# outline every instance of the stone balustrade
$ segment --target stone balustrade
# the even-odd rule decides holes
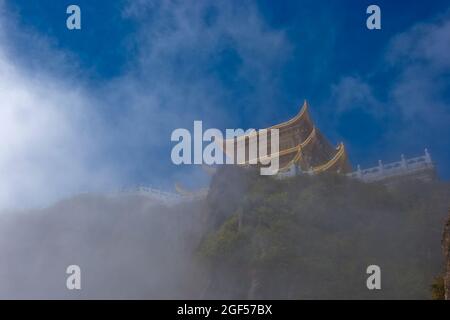
[[[359,165],[357,166],[357,170],[353,172],[347,174],[348,177],[359,179],[366,182],[372,182],[382,180],[391,177],[404,175],[414,173],[414,172],[434,167],[432,162],[431,157],[427,149],[425,149],[424,155],[417,157],[406,159],[402,154],[400,161],[384,164],[379,159],[378,166],[373,167],[365,169],[361,169]]]

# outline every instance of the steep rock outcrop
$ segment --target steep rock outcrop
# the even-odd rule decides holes
[[[445,300],[450,300],[450,209],[449,211],[449,216],[445,225],[444,231],[443,234],[442,244],[445,262],[444,279]]]

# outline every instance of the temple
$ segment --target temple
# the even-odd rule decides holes
[[[312,173],[331,172],[346,173],[351,172],[351,167],[349,163],[344,144],[340,143],[337,147],[333,147],[320,131],[315,125],[309,113],[309,106],[306,100],[298,114],[289,120],[280,124],[267,128],[268,132],[273,129],[279,129],[279,153],[272,153],[269,149],[267,158],[279,156],[279,174],[307,172]],[[252,159],[249,154],[249,143],[250,139],[258,138],[260,131],[255,131],[251,133],[223,141],[222,147],[227,155],[234,158],[234,163],[238,163],[241,166],[261,166],[262,158]],[[245,159],[237,160],[237,155],[241,151],[245,155]],[[268,133],[268,145],[270,145],[270,134]],[[230,152],[230,148],[238,152]]]
[[[266,158],[279,157],[279,170],[276,178],[285,178],[303,174],[319,174],[325,172],[332,172],[339,173],[352,179],[356,179],[366,183],[380,183],[390,186],[405,181],[418,180],[429,183],[437,178],[436,169],[427,148],[424,155],[407,159],[402,155],[400,161],[384,164],[379,159],[378,166],[362,170],[358,164],[357,169],[353,172],[343,142],[334,148],[315,125],[309,113],[309,106],[306,100],[299,113],[288,121],[267,128],[267,143],[270,147],[270,129],[278,129],[279,137],[279,150],[275,154],[268,150]],[[250,140],[259,141],[260,130],[251,132],[234,138],[218,141],[218,145],[232,161],[242,167],[263,166],[260,160],[266,160],[250,154],[249,148]],[[176,184],[176,189],[178,196],[177,201],[205,197],[208,191],[207,189],[191,192]],[[213,175],[216,171],[214,167],[202,166],[208,174]],[[245,155],[244,159],[238,159],[238,154]]]

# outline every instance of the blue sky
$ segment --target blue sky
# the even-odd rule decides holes
[[[402,152],[408,157],[420,155],[427,146],[438,166],[440,177],[450,178],[450,87],[450,6],[447,1],[318,1],[152,1],[144,0],[92,1],[16,0],[0,2],[0,58],[4,68],[3,105],[23,107],[24,116],[38,120],[14,120],[3,134],[9,137],[18,129],[17,139],[7,138],[11,148],[0,150],[0,164],[5,172],[17,171],[14,166],[19,166],[21,174],[0,175],[9,198],[2,199],[5,204],[14,204],[19,194],[30,193],[29,203],[40,203],[40,199],[54,199],[75,192],[144,184],[170,189],[177,180],[194,187],[206,183],[206,178],[199,168],[175,167],[170,160],[170,132],[179,127],[192,128],[193,120],[204,120],[204,126],[222,128],[261,128],[286,120],[297,112],[304,99],[309,101],[314,121],[333,143],[345,141],[352,163],[367,167],[376,165],[379,159],[388,162],[398,160]],[[66,27],[66,7],[71,4],[79,4],[82,14],[82,31],[69,31]],[[382,29],[374,31],[366,29],[366,7],[371,4],[379,4],[382,14]]]

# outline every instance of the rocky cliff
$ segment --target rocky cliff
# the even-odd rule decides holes
[[[204,238],[200,247],[200,255],[208,261],[210,281],[203,297],[222,299],[399,299],[430,299],[430,285],[435,275],[441,272],[443,258],[441,248],[442,222],[446,220],[450,196],[450,184],[437,181],[427,183],[419,181],[401,184],[388,188],[382,184],[366,184],[337,175],[297,176],[290,179],[278,180],[244,172],[232,173],[227,170],[216,174],[213,179],[207,201],[207,212],[214,223],[208,224],[211,229]],[[368,290],[365,285],[367,277],[366,269],[371,263],[380,266],[383,276],[382,290]],[[440,284],[442,295],[443,299],[443,284]]]
[[[450,209],[449,211],[449,216],[446,223],[444,230],[442,242],[443,251],[445,260],[444,281],[445,298],[446,300],[450,300]]]

